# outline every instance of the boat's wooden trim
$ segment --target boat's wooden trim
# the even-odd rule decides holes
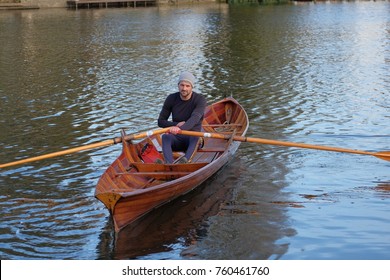
[[[206,127],[214,127],[212,128],[217,127],[242,127],[242,124],[233,124],[228,123],[224,124],[205,124],[201,126]]]
[[[226,149],[221,148],[217,147],[212,147],[208,148],[202,148],[197,151],[199,153],[203,153],[201,152],[208,153],[213,152],[217,153],[220,152],[224,152]]]
[[[181,177],[186,176],[192,173],[193,172],[184,172],[180,171],[172,172],[163,171],[161,172],[144,172],[124,173],[120,173],[116,175],[119,176],[135,176],[150,177],[154,179],[161,180],[173,180]]]
[[[219,122],[219,124],[221,124],[224,122],[221,122],[221,119],[218,114],[216,110],[216,106],[212,106],[211,109],[213,113],[215,121]]]
[[[155,164],[133,163],[132,165],[140,172],[156,172],[167,171],[165,172],[180,171],[193,172],[207,165],[206,163],[197,163],[177,164]]]

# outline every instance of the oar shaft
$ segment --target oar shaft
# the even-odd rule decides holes
[[[73,148],[61,151],[51,153],[39,156],[24,159],[4,164],[0,164],[0,168],[10,167],[13,166],[41,160],[60,156],[75,153],[81,151],[107,146],[119,143],[123,141],[122,137],[118,137],[113,139],[107,140],[100,142]],[[165,129],[160,129],[147,131],[135,134],[125,136],[123,140],[127,141],[145,138],[153,135],[160,134],[167,132],[170,128],[163,128]]]
[[[126,141],[141,139],[146,138],[144,137],[149,137],[153,135],[163,134],[164,133],[168,132],[170,128],[169,127],[167,128],[159,129],[155,130],[151,130],[136,134],[128,135],[125,136],[124,139]],[[121,140],[123,139],[119,138],[120,140],[119,142],[115,142],[117,143],[121,142]],[[116,139],[118,139],[117,137]]]
[[[39,156],[29,158],[16,161],[0,165],[0,168],[3,168],[22,164],[41,160],[60,156],[75,153],[80,151],[92,149],[96,148],[110,145],[114,144],[114,140],[112,139],[101,142],[83,146],[81,147],[73,148],[61,151],[51,153]]]
[[[280,141],[276,140],[272,140],[260,138],[247,137],[241,136],[234,136],[233,135],[233,140],[237,141],[246,142],[257,143],[271,145],[277,145],[282,146],[302,148],[319,150],[348,153],[366,155],[371,155],[388,161],[390,157],[389,152],[382,152],[376,153],[364,151],[333,147],[316,145],[300,143]],[[190,131],[186,131],[182,130],[180,133],[185,135],[210,138],[224,139],[229,140],[232,136],[227,134],[214,133]]]
[[[238,141],[256,143],[271,145],[275,145],[291,147],[320,150],[338,152],[351,153],[356,154],[371,155],[374,153],[369,152],[350,149],[333,147],[316,145],[302,143],[288,142],[283,141],[273,140],[258,138],[246,137],[236,136],[235,135],[234,140]]]

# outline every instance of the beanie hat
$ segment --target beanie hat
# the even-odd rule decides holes
[[[195,79],[194,75],[189,72],[185,71],[180,74],[178,83],[181,83],[179,82],[184,81],[190,83],[193,88],[195,83]]]

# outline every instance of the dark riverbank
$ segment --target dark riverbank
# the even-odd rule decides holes
[[[69,7],[67,0],[27,0],[29,1],[21,0],[0,0],[0,10],[19,10],[28,9],[51,8],[64,8]],[[224,3],[230,3],[235,4],[236,0],[199,0],[195,1],[191,0],[155,0],[156,5],[170,5],[187,4],[191,4]],[[108,0],[107,1],[101,0],[97,0],[88,2],[99,3],[102,5],[91,5],[90,8],[96,7],[100,8],[111,7],[134,7],[134,3],[124,1],[120,1]],[[292,2],[296,2],[291,0],[261,0],[263,1],[248,0],[247,3],[250,4],[255,4],[257,3],[262,4],[273,3],[278,4]],[[138,6],[141,7],[142,5],[142,0],[140,0]],[[245,2],[239,1],[240,4],[245,4]],[[301,0],[307,2],[309,0]],[[109,5],[104,5],[109,2]]]
[[[23,10],[34,9],[38,9],[40,8],[39,5],[35,4],[27,3],[0,3],[0,10]]]

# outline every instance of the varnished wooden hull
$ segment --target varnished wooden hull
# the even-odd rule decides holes
[[[214,174],[232,158],[241,142],[219,139],[206,139],[203,148],[198,150],[192,159],[191,163],[183,164],[165,164],[143,163],[139,156],[139,151],[146,142],[154,144],[158,150],[161,150],[161,137],[157,135],[136,143],[124,142],[122,153],[110,166],[101,177],[96,187],[95,195],[109,210],[113,219],[116,231],[120,231],[124,227],[154,209],[190,191],[200,185]],[[228,98],[207,107],[203,124],[203,130],[212,132],[216,129],[224,133],[238,135],[245,135],[249,124],[247,116],[242,107],[233,98]]]

